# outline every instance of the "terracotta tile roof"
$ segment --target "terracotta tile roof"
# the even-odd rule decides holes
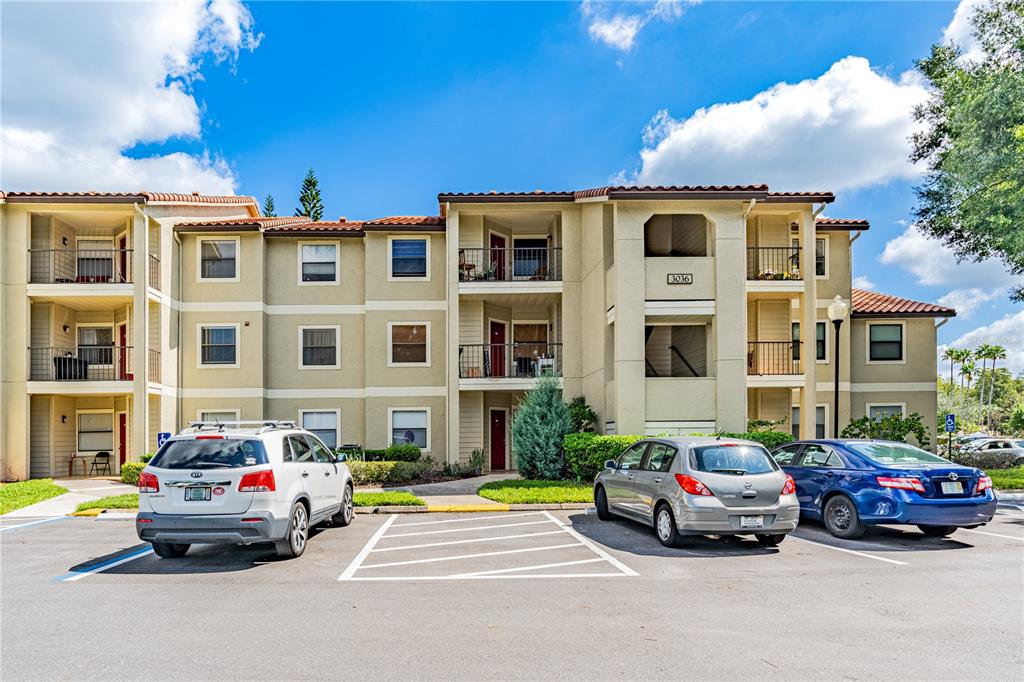
[[[190,221],[177,223],[173,229],[180,231],[192,231],[205,229],[210,230],[226,228],[249,228],[253,230],[268,229],[286,225],[306,223],[310,222],[308,218],[303,216],[292,216],[290,217],[250,217],[214,220]]]
[[[363,234],[363,223],[358,221],[310,221],[306,218],[301,218],[299,222],[292,222],[276,224],[265,228],[264,232],[277,234],[284,233],[350,233],[355,237]]]
[[[206,195],[195,192],[186,194],[179,193],[142,192],[149,202],[174,203],[201,203],[206,204],[257,205],[255,197],[242,195]]]
[[[820,191],[816,192],[769,192],[765,200],[767,203],[805,203],[809,202],[832,203],[835,199],[834,193],[826,191]]]
[[[816,228],[820,230],[867,230],[870,226],[869,221],[861,219],[820,218],[816,218]]]
[[[478,193],[471,192],[447,193],[439,193],[438,202],[459,202],[463,201],[476,202],[512,202],[535,201],[570,201],[574,199],[573,192],[567,191],[545,191],[537,189],[531,192],[500,192],[494,191]]]
[[[616,196],[646,198],[652,195],[673,195],[677,194],[706,196],[711,197],[722,195],[763,195],[767,193],[768,185],[710,185],[688,186],[608,186],[574,191],[574,198],[589,198],[605,196],[612,197]]]
[[[952,317],[956,315],[956,311],[952,308],[911,300],[882,293],[853,288],[851,296],[852,302],[852,317]]]
[[[442,226],[446,224],[444,218],[440,216],[391,216],[365,221],[362,224],[369,226],[388,226],[392,225],[411,226]]]
[[[19,191],[5,193],[8,199],[28,201],[65,200],[73,202],[112,203],[141,203],[206,204],[257,205],[256,199],[252,196],[236,195],[207,195],[196,192],[190,193],[165,193],[144,191],[131,193],[123,192],[98,192],[94,191],[78,192],[61,192]]]

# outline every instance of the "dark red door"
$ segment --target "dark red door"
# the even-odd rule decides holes
[[[502,377],[506,376],[506,325],[500,322],[490,321],[490,377]]]
[[[118,375],[120,380],[125,380],[129,381],[133,379],[132,374],[128,371],[130,362],[127,347],[127,325],[120,325],[118,328]]]
[[[118,416],[118,431],[119,435],[118,450],[119,463],[122,465],[127,461],[127,413],[120,413]]]
[[[118,264],[119,270],[114,281],[123,282],[127,282],[129,281],[127,277],[128,269],[127,244],[127,237],[121,237],[118,242]]]
[[[506,470],[506,412],[502,410],[492,410],[490,413],[490,467],[492,471]]]
[[[494,280],[503,281],[507,279],[507,240],[500,235],[490,234],[490,257],[491,263],[494,268]]]

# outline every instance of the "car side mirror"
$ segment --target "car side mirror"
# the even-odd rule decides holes
[[[617,469],[617,466],[615,460],[606,460],[604,465],[605,469],[613,469],[611,470]]]
[[[347,459],[347,455],[343,452],[338,452],[340,453],[336,453],[335,458],[336,463],[344,463]]]

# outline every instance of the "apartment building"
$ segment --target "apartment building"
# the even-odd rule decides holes
[[[517,404],[542,373],[560,377],[567,396],[583,395],[600,415],[600,429],[610,433],[680,433],[745,429],[748,418],[786,419],[780,427],[805,437],[831,435],[832,410],[838,409],[841,425],[863,415],[920,411],[934,433],[936,327],[955,310],[851,288],[851,247],[868,222],[819,218],[831,193],[780,193],[754,185],[722,187],[608,187],[572,192],[440,194],[439,215],[311,222],[303,217],[262,217],[253,198],[194,194],[8,193],[0,197],[0,316],[5,344],[0,354],[0,441],[5,479],[80,473],[108,451],[112,468],[156,447],[156,437],[196,419],[295,419],[335,446],[351,442],[375,449],[393,442],[415,443],[436,459],[454,461],[482,448],[490,470],[512,469],[511,423]],[[840,401],[833,405],[834,333],[824,310],[836,295],[853,307],[840,333]]]

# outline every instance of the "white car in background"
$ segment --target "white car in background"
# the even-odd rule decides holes
[[[167,441],[140,474],[136,529],[140,539],[151,543],[156,554],[166,558],[183,556],[193,543],[274,543],[279,556],[297,557],[304,553],[311,526],[326,520],[345,527],[353,520],[353,481],[343,456],[337,457],[314,434],[296,427],[293,422],[268,421],[256,422],[195,423]]]

